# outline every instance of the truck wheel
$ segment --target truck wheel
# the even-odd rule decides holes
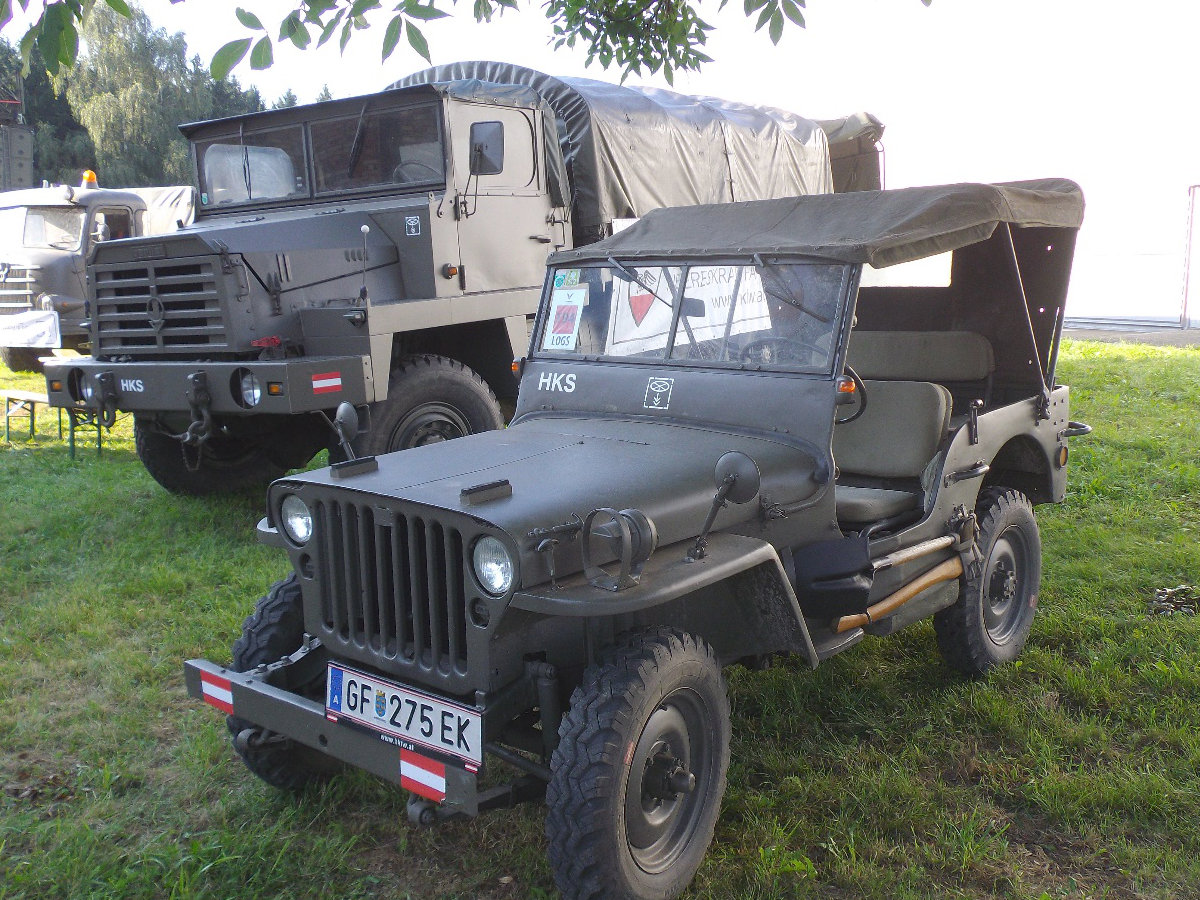
[[[991,487],[981,492],[976,506],[979,528],[976,544],[981,560],[973,575],[966,579],[961,596],[955,604],[935,615],[934,624],[939,650],[948,664],[970,675],[982,675],[999,665],[1017,659],[1027,639],[1036,610],[1041,570],[1041,551],[1039,531],[1031,504],[1020,491]]]
[[[371,430],[354,441],[355,453],[364,456],[372,456],[443,441],[502,427],[503,420],[496,396],[476,373],[461,363],[437,355],[421,355],[404,358],[390,376],[387,398],[371,406]]]
[[[42,366],[39,360],[39,355],[48,355],[50,351],[23,347],[1,347],[0,352],[0,358],[6,367],[15,372],[42,372]]]
[[[258,600],[253,614],[244,620],[241,637],[233,644],[231,669],[238,672],[250,671],[259,665],[276,662],[300,647],[304,635],[301,589],[296,574],[274,584],[267,595]],[[249,770],[268,784],[288,791],[299,791],[311,782],[325,779],[339,768],[336,761],[307,747],[269,735],[261,741],[239,739],[249,729],[256,729],[252,723],[234,716],[227,716],[227,725],[234,740],[235,749]],[[313,696],[321,696],[324,684],[319,678],[313,685]]]
[[[184,457],[184,449],[180,442],[154,430],[135,419],[134,428],[136,453],[148,472],[159,484],[172,493],[195,496],[235,492],[251,488],[262,488],[286,471],[271,461],[265,448],[242,439],[216,434],[202,446],[199,467],[193,472]],[[194,465],[196,449],[187,448],[190,459]]]
[[[624,645],[612,649],[586,670],[559,730],[560,742],[551,759],[551,779],[547,790],[549,858],[559,888],[565,898],[672,898],[684,889],[695,875],[711,840],[725,787],[730,750],[730,712],[724,679],[712,647],[681,630],[662,628],[639,633]]]

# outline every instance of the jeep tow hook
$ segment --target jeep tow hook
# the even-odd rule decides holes
[[[260,728],[244,728],[233,737],[233,745],[239,754],[247,754],[270,747],[287,743],[291,740],[283,735],[271,733]]]

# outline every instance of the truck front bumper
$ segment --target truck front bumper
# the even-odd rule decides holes
[[[50,406],[84,408],[99,411],[106,407],[129,412],[190,413],[189,394],[199,378],[203,379],[210,397],[209,411],[215,414],[240,416],[302,413],[332,408],[345,401],[358,405],[374,400],[369,356],[330,356],[236,362],[154,361],[112,363],[89,359],[61,360],[46,364],[44,369]],[[242,383],[248,372],[257,382],[260,392],[257,402],[247,402]]]

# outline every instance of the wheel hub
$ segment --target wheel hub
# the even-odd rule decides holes
[[[653,800],[662,801],[671,801],[677,799],[680,794],[691,794],[696,788],[696,776],[688,770],[683,761],[671,755],[669,746],[664,745],[664,749],[648,760],[642,782],[643,795]]]

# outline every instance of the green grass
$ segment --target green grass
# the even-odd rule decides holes
[[[1072,416],[1094,425],[1094,435],[1073,441],[1068,502],[1038,509],[1045,551],[1040,612],[1023,659],[984,682],[963,681],[941,665],[928,624],[863,644],[812,671],[792,661],[762,673],[730,671],[735,721],[732,769],[715,841],[690,893],[694,897],[812,898],[1164,898],[1200,896],[1200,623],[1193,615],[1148,616],[1154,589],[1200,581],[1200,351],[1074,343],[1061,353],[1060,379],[1072,385]],[[287,571],[284,556],[253,541],[261,496],[198,500],[171,497],[152,482],[135,458],[128,419],[118,422],[99,457],[84,442],[71,462],[50,413],[40,419],[37,438],[0,445],[0,898],[92,897],[553,897],[538,805],[422,831],[407,826],[402,792],[357,773],[299,798],[284,797],[251,777],[232,754],[220,715],[184,695],[181,661],[197,655],[223,661],[256,597]],[[40,378],[0,371],[0,386],[42,390]]]

